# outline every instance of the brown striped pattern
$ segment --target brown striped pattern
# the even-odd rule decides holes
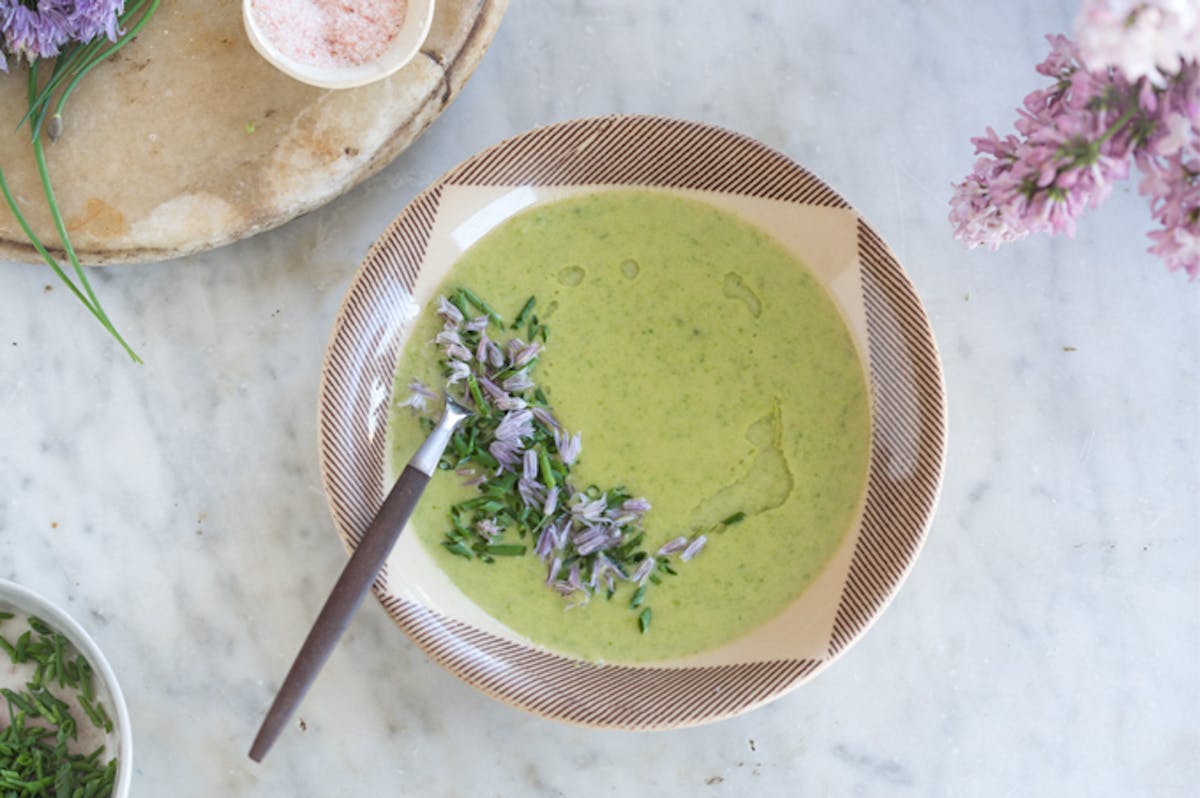
[[[676,728],[701,724],[716,717],[729,716],[764,703],[814,671],[821,663],[815,660],[781,660],[710,667],[676,668],[643,668],[595,665],[534,650],[482,632],[439,615],[416,603],[385,595],[381,603],[419,645],[437,661],[457,665],[456,675],[495,697],[567,722],[641,730]]]
[[[922,541],[940,479],[944,429],[940,371],[929,327],[904,272],[877,236],[860,222],[859,245],[874,407],[872,452],[864,521],[825,660],[788,659],[699,667],[640,667],[591,665],[523,646],[468,626],[387,592],[384,576],[375,589],[387,611],[423,651],[452,672],[492,696],[548,717],[586,725],[631,729],[657,729],[694,725],[738,714],[785,693],[812,676],[865,630],[898,587]],[[384,496],[385,430],[390,397],[378,408],[369,399],[381,384],[390,388],[403,334],[402,313],[419,271],[445,185],[644,185],[717,191],[827,207],[849,208],[835,192],[784,156],[739,134],[695,123],[652,117],[607,117],[553,125],[510,139],[468,160],[412,202],[368,253],[338,316],[326,359],[320,406],[320,444],[325,485],[338,530],[350,545],[357,543]]]
[[[580,120],[543,127],[501,143],[479,154],[445,176],[444,183],[471,185],[639,185],[708,190],[822,206],[849,208],[846,202],[813,175],[783,155],[741,135],[726,130],[689,121],[643,116],[625,116]]]
[[[412,295],[442,191],[438,185],[416,198],[371,247],[338,314],[324,364],[319,406],[319,446],[326,493],[338,530],[352,547],[358,543],[383,500],[387,452],[385,432],[391,400],[392,378],[402,342],[404,307]],[[388,395],[377,407],[370,403],[378,392],[371,389],[382,382]],[[376,584],[385,587],[385,574]]]
[[[909,570],[923,541],[940,486],[945,438],[943,390],[938,356],[931,331],[916,294],[896,259],[874,231],[858,220],[858,247],[868,332],[868,358],[874,402],[871,459],[863,521],[847,581],[843,591],[829,648],[831,658],[841,652],[878,616]]]

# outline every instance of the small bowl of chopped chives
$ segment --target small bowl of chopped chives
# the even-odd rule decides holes
[[[330,89],[350,89],[388,78],[407,64],[417,55],[432,26],[436,0],[243,0],[243,22],[250,43],[263,58],[290,77],[316,87]]]
[[[111,666],[87,632],[63,610],[21,585],[0,579],[0,697],[5,707],[0,713],[0,795],[43,796],[86,796],[90,798],[124,798],[129,794],[132,769],[132,736],[126,704]]]

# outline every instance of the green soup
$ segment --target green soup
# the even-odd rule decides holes
[[[440,293],[465,285],[511,318],[531,294],[551,334],[533,375],[566,429],[583,432],[583,453],[572,474],[576,485],[622,485],[653,504],[643,520],[649,547],[714,526],[737,512],[746,518],[711,535],[704,550],[646,593],[654,623],[643,635],[629,606],[632,584],[573,608],[545,584],[546,566],[535,555],[499,558],[492,564],[456,557],[441,546],[451,505],[477,492],[451,471],[436,474],[413,518],[414,527],[433,558],[471,601],[516,632],[549,649],[594,661],[643,662],[682,657],[726,643],[764,623],[795,599],[825,566],[854,519],[864,487],[869,445],[869,405],[863,369],[848,331],[830,298],[812,275],[768,235],[727,212],[664,193],[622,190],[600,192],[534,208],[503,223],[469,249],[449,273]],[[397,370],[397,397],[414,375],[439,388],[438,350],[431,342],[441,325],[432,306],[420,316]],[[399,471],[424,434],[407,408],[400,408],[390,422],[393,465]]]

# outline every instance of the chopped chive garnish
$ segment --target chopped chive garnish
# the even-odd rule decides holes
[[[107,732],[112,732],[113,723],[103,705],[92,697],[92,669],[83,656],[72,650],[67,639],[37,617],[26,617],[30,630],[21,635],[16,646],[0,635],[0,645],[13,656],[14,662],[33,666],[34,673],[25,690],[0,689],[9,714],[9,726],[0,730],[0,796],[62,796],[86,798],[105,798],[111,795],[116,776],[116,759],[102,761],[103,744],[86,756],[70,751],[69,743],[78,739],[79,727],[72,707],[55,690],[62,688],[71,691],[76,702],[94,726]]]
[[[4,621],[9,620],[15,617],[14,613],[4,611],[0,611],[0,621]]]
[[[470,290],[466,288],[461,288],[460,290],[463,297],[471,304],[488,317],[491,321],[499,326],[503,327],[504,323],[502,319],[494,309]]]
[[[474,555],[470,549],[460,541],[452,540],[442,541],[442,545],[453,554],[463,557],[467,559],[472,559]]]
[[[467,288],[457,288],[441,300],[437,311],[445,325],[437,340],[442,352],[441,371],[462,401],[479,409],[459,425],[439,466],[444,470],[454,469],[476,487],[473,495],[449,507],[450,527],[440,543],[449,554],[490,564],[498,557],[522,557],[532,552],[547,566],[546,584],[577,606],[602,595],[609,599],[621,591],[644,633],[652,617],[646,603],[648,591],[676,573],[669,560],[674,554],[690,559],[705,543],[698,538],[675,537],[657,553],[647,547],[643,519],[651,504],[620,485],[604,488],[592,483],[581,489],[572,482],[572,470],[579,458],[582,436],[570,433],[554,415],[545,390],[532,381],[537,361],[550,332],[536,313],[536,296],[525,300],[509,329],[524,335],[504,341],[504,322],[492,306]],[[432,417],[418,415],[425,430],[435,426]],[[724,524],[735,523],[745,516],[729,516]],[[486,357],[473,357],[486,349]]]
[[[527,546],[516,544],[492,544],[484,547],[484,551],[489,554],[495,556],[522,556],[526,553]]]
[[[551,488],[556,487],[556,482],[554,474],[554,470],[550,462],[548,450],[543,447],[539,454],[541,471],[546,487]]]
[[[536,304],[536,296],[530,296],[519,312],[511,328],[516,329],[520,328],[524,323],[527,316]]]
[[[474,400],[476,409],[480,412],[486,413],[488,407],[484,400],[475,375],[468,375],[468,383],[472,398]]]
[[[729,516],[721,521],[721,524],[725,526],[729,526],[740,522],[746,518],[746,512],[740,511]]]

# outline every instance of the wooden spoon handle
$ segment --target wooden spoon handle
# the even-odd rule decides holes
[[[338,642],[350,619],[361,603],[408,520],[430,478],[428,474],[408,464],[392,488],[371,525],[344,568],[293,663],[262,724],[249,753],[251,759],[260,762],[276,740]]]

